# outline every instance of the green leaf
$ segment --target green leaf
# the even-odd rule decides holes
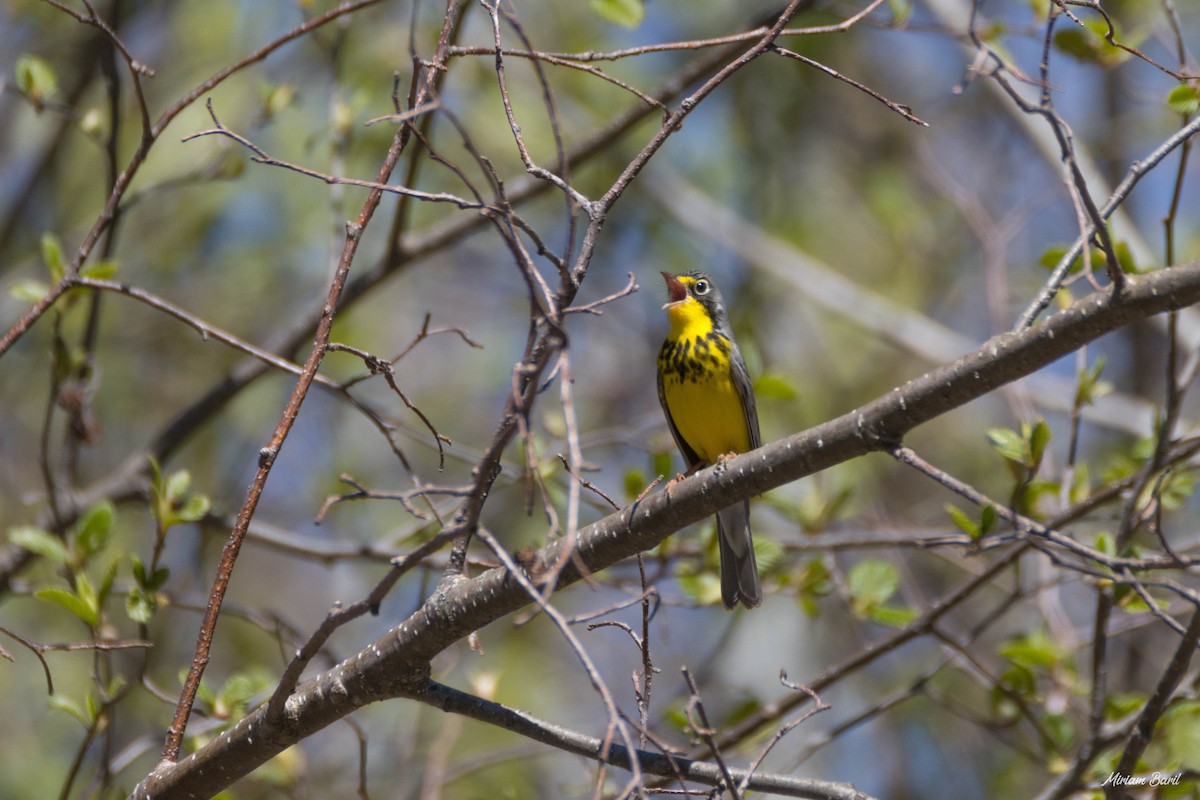
[[[763,709],[763,704],[758,698],[750,696],[743,699],[726,712],[724,719],[726,725],[736,725],[751,718],[760,713]]]
[[[48,699],[51,708],[68,714],[76,719],[86,728],[90,728],[92,723],[92,719],[89,719],[81,704],[76,701],[61,695],[52,695]]]
[[[1001,678],[1003,685],[1013,692],[1024,697],[1032,697],[1036,691],[1036,674],[1027,666],[1016,662],[1002,673]]]
[[[1043,716],[1042,724],[1051,741],[1055,744],[1060,751],[1068,751],[1075,739],[1075,730],[1070,718],[1064,714],[1048,713]]]
[[[975,539],[979,538],[982,533],[980,526],[965,512],[953,504],[945,504],[945,510],[950,517],[953,523],[963,532]]]
[[[98,624],[100,606],[98,593],[85,573],[78,573],[75,577],[76,588],[75,590],[76,594],[88,607],[91,611],[93,617]]]
[[[1087,462],[1077,462],[1072,477],[1068,500],[1070,504],[1081,503],[1092,495],[1092,484],[1090,478],[1090,471]]]
[[[297,85],[292,83],[283,83],[279,84],[267,84],[263,86],[263,108],[268,118],[275,116],[293,105],[297,94]]]
[[[1172,761],[1180,764],[1186,769],[1200,769],[1200,700],[1186,700],[1171,707],[1163,716],[1161,723],[1165,745]]]
[[[639,496],[645,489],[648,483],[645,474],[641,469],[631,468],[626,470],[623,476],[623,491],[626,498],[631,500]]]
[[[1135,273],[1139,271],[1128,243],[1122,240],[1114,240],[1114,249],[1121,271],[1128,273]],[[1048,270],[1053,270],[1069,250],[1064,246],[1055,246],[1045,250],[1039,260],[1039,264]],[[1090,263],[1093,269],[1100,269],[1106,266],[1107,260],[1105,253],[1098,247],[1089,248]],[[1083,268],[1085,262],[1082,252],[1073,259],[1067,271],[1068,276],[1078,274]],[[1069,305],[1072,295],[1065,289],[1060,289],[1060,294],[1064,305]]]
[[[140,586],[133,586],[126,596],[125,605],[126,614],[133,621],[140,624],[146,624],[153,618],[158,606],[157,601],[153,594],[147,591]]]
[[[1117,607],[1130,614],[1143,614],[1151,611],[1150,606],[1146,599],[1131,586],[1127,585],[1117,585],[1114,590],[1114,599]],[[1147,588],[1146,593],[1160,610],[1166,607],[1165,601],[1154,597]]]
[[[1039,417],[1034,424],[1028,437],[1030,445],[1031,464],[1034,468],[1041,463],[1046,448],[1051,438],[1051,431],[1044,418]]]
[[[1125,452],[1118,452],[1110,456],[1108,463],[1102,471],[1101,478],[1105,483],[1115,483],[1134,474],[1140,466],[1140,462],[1129,454]]]
[[[1116,721],[1140,711],[1146,700],[1144,693],[1130,692],[1126,693],[1109,694],[1105,699],[1104,717],[1110,721]]]
[[[796,387],[784,377],[775,373],[767,373],[760,376],[754,383],[754,393],[760,399],[766,398],[784,400],[795,400],[800,396]]]
[[[128,685],[128,680],[124,677],[120,675],[114,675],[109,681],[105,689],[105,695],[109,697],[114,697]]]
[[[767,572],[781,560],[783,555],[783,549],[780,544],[760,535],[753,540],[753,548],[757,564],[760,572]]]
[[[161,588],[168,581],[170,574],[170,570],[166,567],[158,567],[150,577],[148,583],[148,588],[155,589]]]
[[[1068,287],[1063,286],[1058,288],[1054,296],[1054,301],[1059,310],[1065,310],[1071,306],[1075,301],[1074,295]]]
[[[84,699],[85,701],[86,712],[89,718],[94,721],[97,719],[99,712],[99,705],[95,697],[90,690],[85,695]]]
[[[679,585],[684,594],[700,605],[715,605],[722,602],[719,579],[715,574],[708,572],[687,576],[681,576],[678,580]]]
[[[151,471],[151,487],[154,492],[158,494],[163,494],[163,476],[160,464],[156,458],[151,455],[148,459]]]
[[[690,725],[685,708],[679,704],[674,704],[666,711],[666,721],[680,731],[685,732],[689,730]]]
[[[980,509],[979,521],[974,520],[965,512],[952,504],[946,504],[945,509],[954,524],[963,532],[976,539],[994,530],[998,517],[995,507],[989,503]]]
[[[1130,452],[1134,458],[1141,460],[1147,460],[1153,456],[1157,448],[1157,436],[1146,436],[1135,442]],[[1160,428],[1162,421],[1160,415],[1155,421],[1153,427],[1156,430]]]
[[[97,608],[103,608],[111,591],[119,565],[122,560],[114,558],[110,563],[108,567],[103,574],[97,596]]]
[[[988,503],[980,510],[980,518],[979,529],[981,535],[985,535],[994,530],[998,519],[998,513],[994,505]]]
[[[1054,38],[1054,45],[1059,50],[1083,61],[1097,61],[1096,49],[1091,37],[1084,31],[1076,27],[1056,31]]]
[[[993,448],[1010,466],[1018,479],[1026,479],[1036,473],[1051,437],[1051,430],[1043,418],[1039,417],[1033,422],[1022,422],[1020,431],[1004,428],[995,428],[988,431],[987,438]]]
[[[1135,274],[1140,271],[1134,260],[1133,252],[1127,241],[1123,240],[1116,240],[1113,245],[1116,258],[1121,271],[1128,274]]]
[[[72,548],[79,557],[85,561],[105,548],[111,537],[115,518],[115,509],[111,502],[103,501],[87,510],[73,527],[71,537]]]
[[[851,569],[847,577],[852,612],[859,618],[866,618],[894,595],[899,587],[899,576],[894,566],[886,561],[869,559],[860,562]]]
[[[1067,245],[1056,245],[1045,250],[1039,260],[1039,264],[1048,270],[1053,270],[1058,264],[1068,251]],[[1068,269],[1068,274],[1073,274],[1078,272],[1082,267],[1083,262],[1081,257],[1077,256]]]
[[[1058,483],[1052,481],[1032,479],[1026,482],[1021,491],[1014,499],[1014,505],[1019,512],[1036,518],[1040,516],[1036,512],[1036,505],[1043,496],[1057,497],[1062,489]]]
[[[191,480],[190,473],[186,470],[179,470],[170,475],[167,479],[165,489],[166,498],[173,503],[179,502],[187,493],[191,485]]]
[[[117,274],[118,268],[117,260],[108,259],[86,265],[80,269],[80,276],[100,280],[104,280],[112,278]]]
[[[70,559],[68,551],[59,538],[50,533],[31,526],[19,526],[9,530],[9,538],[11,542],[33,553],[52,560],[65,566]]]
[[[268,684],[265,674],[258,670],[252,670],[235,673],[227,680],[217,692],[214,713],[224,718],[232,716],[241,716],[246,709],[246,705],[256,693],[266,688]]]
[[[1000,648],[1000,655],[1014,663],[1034,670],[1039,669],[1047,670],[1058,664],[1062,658],[1061,647],[1050,639],[1045,631],[1040,630],[1035,632],[1014,638]]]
[[[31,279],[24,279],[16,282],[9,289],[10,296],[20,301],[32,304],[39,302],[49,293],[50,287],[43,282]]]
[[[198,494],[192,494],[173,514],[173,524],[179,522],[195,522],[206,516],[210,509],[210,500],[206,495]]]
[[[1029,452],[1025,441],[1016,430],[1005,428],[996,428],[987,431],[987,438],[994,450],[1006,460],[1022,466],[1028,465]]]
[[[1087,367],[1080,370],[1077,377],[1077,385],[1075,401],[1076,407],[1080,408],[1091,405],[1099,398],[1112,392],[1113,388],[1111,383],[1100,380],[1100,376],[1106,363],[1106,359],[1101,355],[1091,367]]]
[[[99,617],[98,610],[76,594],[66,589],[55,587],[48,587],[35,592],[36,597],[58,605],[73,613],[89,626],[94,627],[99,623]]]
[[[793,582],[797,588],[796,597],[802,608],[809,617],[816,617],[819,611],[818,602],[819,598],[826,596],[832,592],[833,584],[827,567],[821,559],[813,559],[807,563],[801,571],[794,577]]]
[[[16,82],[20,91],[32,100],[37,110],[42,110],[46,101],[58,93],[58,85],[57,76],[52,66],[45,60],[37,56],[29,54],[24,54],[18,58],[15,67]]]
[[[881,606],[871,610],[868,616],[872,621],[885,626],[895,628],[902,628],[914,620],[918,615],[917,610],[908,607],[892,606]]]
[[[169,577],[169,569],[165,567],[158,567],[152,575],[147,572],[144,564],[138,556],[134,555],[132,559],[132,569],[134,578],[137,585],[148,590],[154,590],[163,586]]]
[[[652,465],[652,471],[655,476],[662,476],[669,480],[676,476],[673,471],[671,453],[668,451],[661,451],[653,454]]]
[[[630,28],[637,28],[644,19],[645,11],[642,0],[590,0],[590,6],[596,14],[607,21]]]
[[[1163,481],[1159,494],[1159,498],[1164,508],[1168,510],[1177,510],[1185,504],[1194,494],[1196,482],[1196,474],[1190,471],[1174,469],[1168,472],[1166,477]]]
[[[41,238],[41,250],[43,262],[48,270],[53,284],[59,283],[65,275],[65,267],[62,254],[61,246],[57,238],[53,233],[45,232]]]
[[[1200,90],[1197,86],[1190,84],[1182,84],[1173,88],[1168,94],[1167,103],[1172,110],[1182,115],[1189,116],[1195,114],[1200,108]]]
[[[208,682],[202,680],[197,688],[197,699],[211,710],[216,700],[216,694]],[[185,683],[188,675],[188,669],[184,668],[178,672],[179,682],[181,686]]]
[[[904,26],[912,15],[912,6],[910,0],[889,0],[889,4],[892,14],[892,25],[898,28]]]
[[[1119,48],[1109,44],[1106,39],[1109,27],[1102,19],[1086,20],[1082,27],[1078,26],[1060,29],[1054,36],[1054,45],[1061,51],[1082,61],[1104,67],[1114,66],[1126,60],[1130,55]],[[1122,33],[1114,24],[1114,41],[1122,41]]]

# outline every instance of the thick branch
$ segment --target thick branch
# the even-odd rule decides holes
[[[632,754],[622,745],[596,737],[586,736],[543,721],[523,712],[457,690],[433,681],[426,681],[414,698],[449,713],[459,714],[494,725],[498,725],[535,741],[541,742],[574,754],[629,769],[635,759],[643,773],[669,778],[676,778],[713,786],[724,778],[721,769],[714,763],[639,749]],[[850,784],[765,773],[755,773],[749,776],[748,788],[787,797],[816,798],[823,800],[871,800],[868,796],[855,790]],[[737,782],[747,778],[747,770],[731,769],[730,774]]]
[[[1130,278],[1118,299],[1100,291],[1036,326],[990,339],[977,351],[926,374],[848,414],[711,467],[579,531],[576,559],[563,559],[563,541],[547,546],[523,563],[535,581],[555,564],[567,563],[559,577],[560,588],[580,580],[579,564],[592,573],[655,546],[678,529],[707,517],[740,498],[752,496],[848,460],[898,443],[911,429],[1047,365],[1079,347],[1136,320],[1200,301],[1200,261]],[[367,704],[395,697],[416,697],[428,679],[430,660],[456,641],[530,603],[528,593],[503,569],[497,567],[471,579],[444,584],[414,615],[345,662],[299,686],[278,720],[270,723],[261,707],[224,735],[177,764],[163,764],[135,790],[134,798],[208,798],[289,746]]]

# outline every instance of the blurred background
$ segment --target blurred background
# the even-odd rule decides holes
[[[624,192],[605,223],[576,305],[638,288],[566,323],[573,412],[587,469],[583,525],[681,469],[654,392],[655,357],[666,331],[661,271],[707,270],[720,286],[756,385],[764,440],[775,440],[846,412],[1013,327],[1081,228],[1048,120],[1022,111],[989,75],[1003,59],[1007,84],[1036,104],[1043,88],[1068,130],[1096,203],[1196,112],[1195,63],[1200,7],[1149,0],[1104,3],[1118,39],[1145,57],[1105,44],[1102,15],[1043,1],[891,0],[845,32],[787,36],[778,43],[911,110],[922,126],[846,82],[782,54],[763,55],[705,99]],[[132,297],[74,293],[51,310],[0,360],[0,529],[26,554],[0,597],[1,717],[12,732],[0,753],[0,796],[120,797],[155,764],[223,542],[296,377],[276,368],[246,382],[247,355]],[[759,611],[727,612],[718,603],[712,523],[682,531],[645,559],[663,601],[649,626],[656,669],[648,720],[665,742],[687,748],[685,665],[697,676],[710,722],[726,732],[793,692],[778,682],[832,676],[820,698],[834,707],[788,733],[761,769],[848,782],[877,797],[1035,797],[1068,767],[1085,738],[1096,584],[1037,555],[1018,560],[931,631],[856,668],[838,669],[873,640],[883,640],[998,558],[963,545],[980,513],[917,472],[877,454],[770,492],[752,505],[767,600]],[[387,196],[362,241],[332,339],[395,362],[396,385],[448,440],[443,469],[431,430],[354,354],[328,353],[321,372],[349,390],[313,389],[276,463],[231,584],[189,749],[265,698],[289,655],[335,603],[361,600],[399,556],[440,529],[386,497],[325,504],[359,486],[378,494],[462,484],[495,430],[530,330],[529,289],[509,250],[475,209]],[[249,64],[181,109],[154,142],[89,266],[244,341],[302,363],[346,233],[366,192],[254,161],[252,151],[220,135],[187,139],[219,122],[275,159],[325,174],[372,181],[396,128],[392,92],[407,96],[415,61],[432,55],[445,10],[439,3],[381,2],[335,20]],[[100,32],[47,3],[4,0],[0,15],[0,330],[19,320],[91,229],[142,135],[137,93]],[[1163,409],[1169,341],[1164,319],[1133,325],[1030,378],[920,428],[905,442],[935,466],[1039,518],[1051,518],[1138,470]],[[560,147],[573,156],[563,175],[586,198],[601,196],[660,126],[664,114],[638,98],[681,80],[686,92],[747,46],[692,46],[585,62],[577,56],[727,36],[775,19],[779,3],[513,3],[503,45],[577,58],[588,70],[542,61],[553,110],[528,58],[505,58],[510,103],[534,162],[551,169]],[[334,797],[360,792],[359,755],[369,797],[591,797],[595,767],[499,730],[407,703],[377,704],[302,743],[230,790],[228,797]],[[155,71],[140,82],[151,121],[228,66],[333,7],[330,2],[93,2],[134,57]],[[490,200],[484,156],[545,248],[574,258],[583,226],[559,192],[530,189],[498,91],[491,23],[483,7],[468,3],[427,141]],[[607,717],[570,647],[542,617],[499,621],[434,663],[437,679],[599,737]],[[510,446],[482,521],[512,552],[564,533],[568,417],[556,379],[534,405],[527,436]],[[1112,221],[1128,270],[1145,271],[1197,258],[1197,191],[1181,150],[1144,176]],[[1136,710],[1179,639],[1135,597],[1113,617],[1109,689]],[[440,578],[445,552],[405,577],[374,616],[338,631],[317,668],[349,656],[412,612]],[[630,679],[643,657],[625,632],[577,629],[625,711],[638,716]],[[1149,770],[1199,769],[1200,701],[1184,699],[1146,759]],[[628,563],[554,597],[564,614],[590,614],[641,592],[637,564]],[[390,182],[471,198],[460,176],[413,143]],[[1197,542],[1190,461],[1176,464],[1166,522],[1180,553]],[[162,463],[148,490],[105,498],[100,487],[152,451]],[[1099,505],[1074,520],[1069,534],[1090,543],[1118,529],[1120,505]],[[153,649],[47,651],[44,665],[11,634],[39,644],[151,640]],[[47,483],[89,498],[83,521],[54,527]],[[834,25],[866,3],[809,2],[791,27]],[[728,746],[729,762],[744,767],[782,721],[769,718]],[[111,586],[90,620],[48,588],[81,596],[79,576],[100,587]],[[1040,418],[1050,442],[1024,474],[1004,446],[1029,441]],[[1184,314],[1177,344],[1184,355],[1200,333]],[[1093,290],[1080,272],[1055,303]],[[640,605],[604,616],[639,628]],[[1185,397],[1178,437],[1185,438],[1196,408]],[[1162,612],[1179,612],[1177,595],[1161,593]],[[437,513],[453,514],[455,497],[437,497]],[[543,258],[536,266],[557,287],[556,269]]]

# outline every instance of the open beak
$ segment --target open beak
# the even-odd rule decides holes
[[[683,283],[674,276],[662,270],[661,274],[665,280],[668,292],[668,302],[662,307],[665,309],[686,299],[687,295],[687,290]]]

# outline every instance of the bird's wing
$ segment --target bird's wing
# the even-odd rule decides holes
[[[731,358],[731,377],[741,403],[749,433],[750,448],[755,449],[761,446],[761,438],[755,400],[752,383],[744,360],[735,343]]]

